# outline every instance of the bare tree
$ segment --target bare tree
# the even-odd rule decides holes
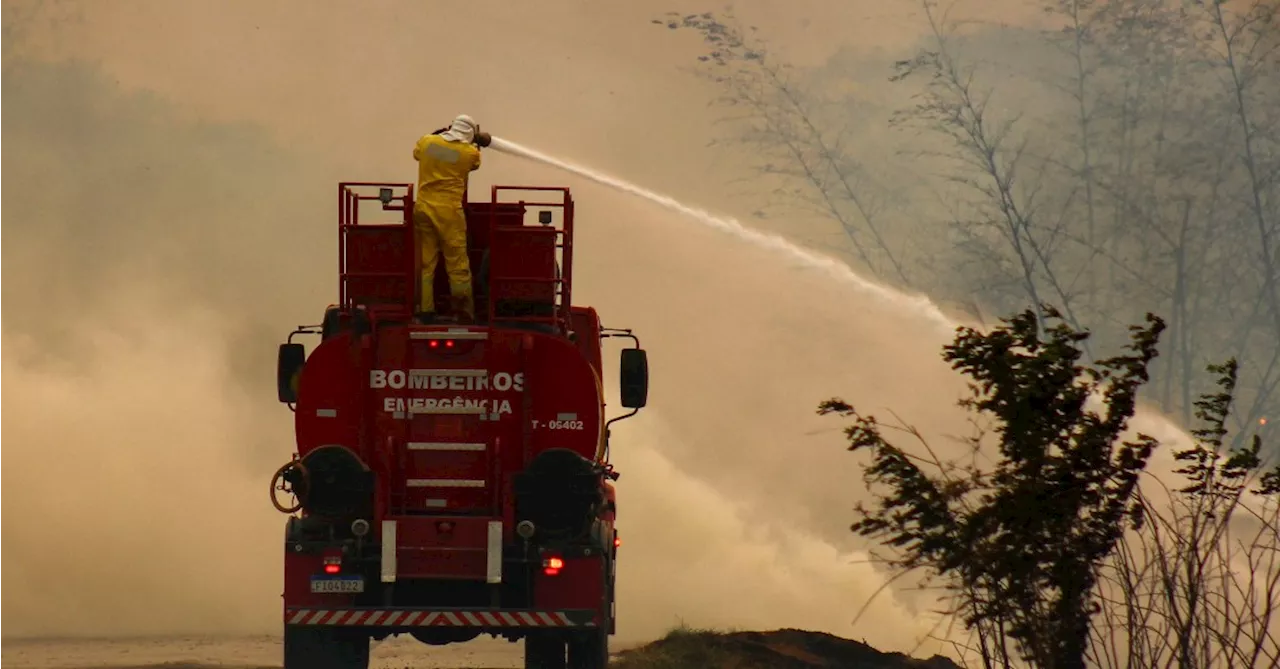
[[[914,173],[912,193],[887,208],[878,205],[894,194],[864,166],[873,159],[879,172],[891,169],[865,149],[867,130],[825,109],[823,96],[802,83],[839,81],[835,64],[820,73],[796,71],[767,49],[754,28],[740,30],[708,14],[676,16],[659,23],[699,30],[711,46],[704,73],[721,85],[737,136],[764,158],[761,175],[782,184],[790,206],[819,212],[837,221],[849,238],[853,263],[938,297],[973,299],[998,310],[1047,301],[1057,304],[1073,327],[1089,328],[1103,347],[1124,341],[1127,323],[1157,308],[1169,315],[1164,355],[1143,393],[1186,424],[1193,420],[1195,397],[1213,383],[1203,370],[1210,361],[1230,357],[1240,361],[1236,428],[1280,421],[1280,332],[1275,308],[1280,260],[1280,25],[1272,0],[1212,3],[1183,0],[1035,0],[1060,24],[1037,41],[1028,29],[989,26],[965,34],[935,0],[923,0],[928,42],[912,58],[898,62],[891,82],[916,96],[890,123],[923,132],[902,135],[896,168]],[[865,70],[868,63],[844,61],[843,67]],[[917,260],[903,250],[931,248]],[[900,234],[910,228],[919,238],[905,243]]]
[[[1191,4],[1201,10],[1209,50],[1216,58],[1221,80],[1237,125],[1234,141],[1238,147],[1241,167],[1246,177],[1242,200],[1255,233],[1253,246],[1261,281],[1258,287],[1270,321],[1270,340],[1280,342],[1280,180],[1280,117],[1276,105],[1280,100],[1280,8],[1272,1],[1250,0],[1240,11],[1232,12],[1219,0],[1195,0]],[[1257,369],[1261,376],[1260,385],[1268,397],[1275,386],[1280,343],[1270,361]],[[1250,421],[1258,419],[1258,410],[1266,403],[1256,403],[1246,416]],[[1251,319],[1244,327],[1252,329],[1257,321]]]
[[[821,128],[811,101],[798,88],[792,67],[775,61],[764,42],[754,37],[755,27],[743,29],[729,11],[722,20],[709,13],[683,15],[673,14],[653,22],[674,29],[689,29],[699,32],[712,49],[700,59],[712,67],[705,74],[722,86],[724,93],[716,102],[738,112],[731,119],[747,128],[735,137],[767,158],[756,167],[767,175],[783,177],[785,185],[802,184],[803,188],[781,188],[789,204],[817,212],[836,221],[852,246],[858,260],[876,275],[887,277],[904,286],[913,286],[899,248],[895,250],[884,231],[884,205],[868,169],[841,145],[848,135],[844,127],[834,132]]]
[[[1043,302],[1041,293],[1047,291],[1061,304],[1068,319],[1078,328],[1081,324],[1074,311],[1074,296],[1055,269],[1054,251],[1063,238],[1067,223],[1062,207],[1054,208],[1054,197],[1045,191],[1052,162],[1036,157],[1028,137],[1017,128],[1020,114],[1002,120],[994,119],[989,106],[994,90],[976,84],[976,67],[962,63],[951,44],[952,25],[945,9],[939,13],[936,0],[924,0],[922,4],[934,43],[912,59],[898,62],[894,82],[922,72],[928,79],[918,103],[897,118],[896,123],[920,123],[951,140],[953,151],[926,154],[954,161],[958,168],[948,178],[971,193],[972,219],[955,221],[974,240],[992,232],[1005,243],[1016,262],[1027,301],[1038,306]]]
[[[1138,313],[1142,306],[1169,303],[1171,347],[1176,349],[1161,370],[1158,397],[1166,410],[1180,410],[1189,421],[1199,361],[1192,361],[1191,333],[1204,329],[1206,299],[1220,286],[1206,265],[1223,238],[1211,235],[1211,221],[1222,201],[1212,195],[1225,177],[1223,152],[1206,148],[1220,146],[1221,142],[1206,142],[1205,130],[1215,111],[1198,92],[1193,59],[1184,56],[1195,49],[1168,3],[1124,0],[1091,7],[1089,30],[1096,104],[1088,120],[1101,149],[1091,156],[1095,199],[1093,220],[1105,209],[1112,213],[1105,237],[1079,240],[1085,250],[1105,259],[1109,274],[1107,298],[1089,320],[1114,326]]]
[[[1075,139],[1079,153],[1078,160],[1070,167],[1073,174],[1083,184],[1086,227],[1084,233],[1084,243],[1089,250],[1101,249],[1106,244],[1100,239],[1097,173],[1096,167],[1094,117],[1096,92],[1093,85],[1094,74],[1099,67],[1095,57],[1094,29],[1101,13],[1097,0],[1053,0],[1046,7],[1047,11],[1056,13],[1066,19],[1066,24],[1055,42],[1065,51],[1071,63],[1069,83],[1061,88],[1073,102],[1077,135]],[[1086,257],[1077,270],[1078,274],[1084,276],[1087,283],[1085,290],[1086,307],[1091,314],[1099,311],[1099,280],[1096,271],[1095,253]]]

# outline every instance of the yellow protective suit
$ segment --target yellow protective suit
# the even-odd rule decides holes
[[[418,185],[413,218],[421,250],[421,312],[434,313],[434,277],[439,255],[443,255],[455,309],[469,320],[474,320],[474,302],[470,267],[467,252],[467,233],[463,199],[470,173],[481,166],[480,150],[472,142],[475,126],[468,117],[459,116],[447,132],[437,135],[426,135],[419,139],[412,153],[418,162]]]

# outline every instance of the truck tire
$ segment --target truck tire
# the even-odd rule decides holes
[[[314,628],[286,628],[284,634],[284,658],[283,669],[368,669],[370,661],[370,645],[368,636],[351,630]]]
[[[566,645],[563,638],[553,633],[533,632],[524,637],[525,649],[524,663],[525,669],[566,669]]]
[[[608,562],[605,589],[606,597],[608,604],[605,608],[603,619],[598,627],[574,632],[569,638],[567,644],[567,669],[605,669],[609,661],[609,638],[613,625],[612,607],[614,599],[614,590],[612,586],[612,573],[615,563]]]
[[[609,638],[613,629],[615,596],[616,560],[611,558],[605,561],[604,589],[606,604],[599,626],[572,633],[567,642],[567,669],[605,669],[609,661]]]
[[[600,627],[583,632],[578,632],[571,636],[567,645],[567,669],[606,669],[609,660],[608,641],[608,624]]]

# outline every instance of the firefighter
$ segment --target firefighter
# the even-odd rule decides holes
[[[463,201],[470,173],[480,167],[481,162],[478,126],[471,117],[464,114],[456,117],[448,128],[420,137],[412,153],[418,164],[418,186],[413,217],[415,230],[421,250],[421,289],[419,322],[428,322],[434,318],[434,276],[439,257],[443,256],[450,287],[452,309],[461,322],[474,322],[474,303],[471,272],[467,252],[467,233]]]

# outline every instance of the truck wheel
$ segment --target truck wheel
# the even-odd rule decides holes
[[[556,635],[536,632],[525,636],[525,669],[566,669],[566,646],[564,640]]]
[[[286,628],[284,635],[284,669],[368,669],[370,660],[370,645],[368,636],[351,630],[336,629]]]
[[[567,669],[604,669],[608,664],[609,659],[608,644],[608,625],[588,631],[575,633],[569,640],[567,645],[568,655]]]
[[[568,669],[605,669],[609,661],[609,638],[614,626],[614,615],[613,606],[615,599],[614,583],[616,562],[606,561],[605,592],[608,605],[604,607],[602,618],[598,626],[584,630],[573,632],[567,643]]]

